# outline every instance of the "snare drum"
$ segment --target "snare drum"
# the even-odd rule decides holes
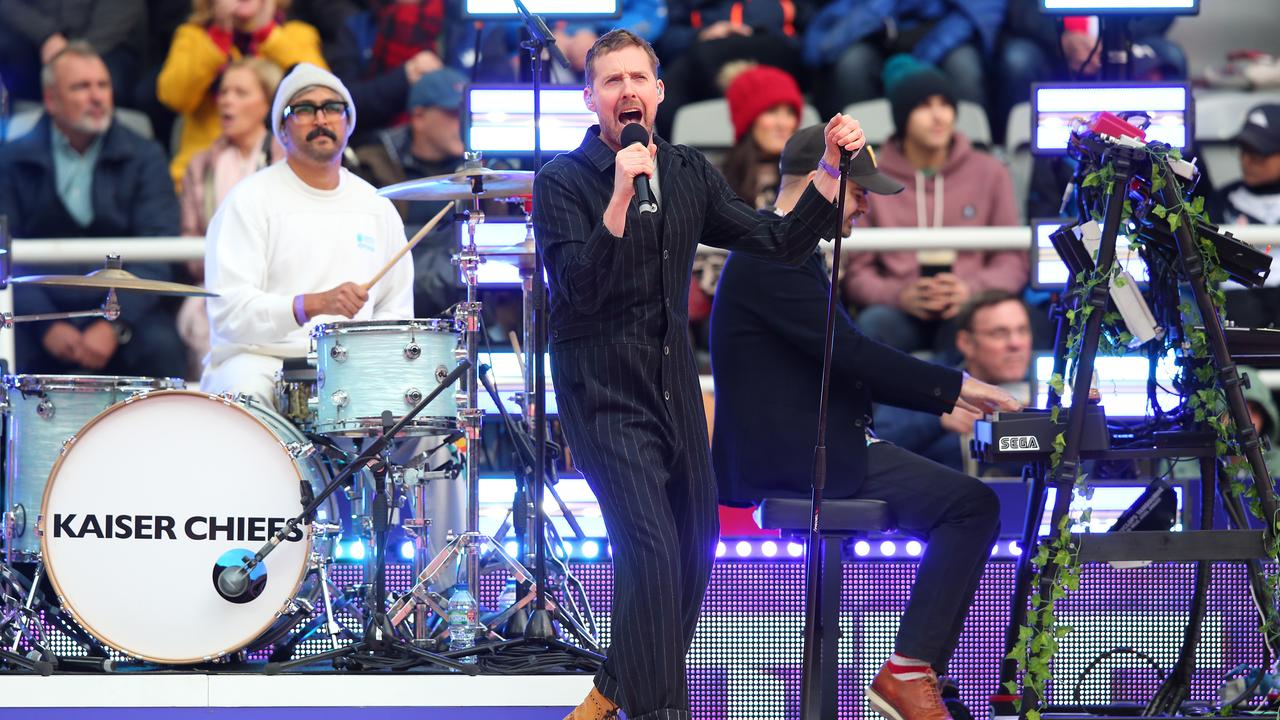
[[[63,450],[49,477],[39,521],[43,558],[61,603],[83,627],[108,646],[133,657],[167,665],[209,661],[244,648],[292,608],[315,552],[324,556],[330,548],[314,544],[310,523],[298,527],[250,574],[253,591],[232,601],[221,596],[215,584],[219,571],[255,553],[329,478],[311,445],[284,418],[257,404],[182,389],[147,394],[111,407],[90,421]],[[322,506],[315,519],[321,523],[333,520],[333,505]]]
[[[397,418],[401,417],[437,386],[455,366],[459,332],[454,321],[418,320],[342,322],[317,325],[311,333],[317,360],[317,433],[350,436],[363,436],[380,432],[382,411],[389,411]],[[404,430],[405,435],[432,435],[445,433],[457,427],[457,387],[449,387],[434,399]]]
[[[9,562],[35,562],[39,552],[39,539],[35,532],[36,517],[49,475],[63,443],[103,410],[138,393],[185,387],[182,379],[111,376],[17,375],[2,378],[7,397],[8,462],[6,469],[6,552]]]

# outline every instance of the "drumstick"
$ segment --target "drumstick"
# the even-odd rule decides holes
[[[523,358],[519,340],[516,333],[513,331],[509,331],[508,336],[513,349],[516,361],[523,379],[525,373],[525,364]]]
[[[449,201],[429,222],[420,229],[406,245],[402,248],[366,283],[362,285],[362,289],[366,292],[375,284],[408,252],[427,234],[431,231],[454,205],[456,201]]]

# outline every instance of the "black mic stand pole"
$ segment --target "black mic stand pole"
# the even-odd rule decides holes
[[[532,348],[527,348],[526,366],[534,379],[533,393],[526,398],[536,449],[533,472],[531,476],[532,502],[532,534],[535,545],[534,573],[536,592],[533,607],[524,630],[525,637],[531,639],[556,639],[557,633],[547,608],[545,591],[546,563],[542,506],[545,471],[546,426],[545,413],[546,382],[544,357],[546,334],[546,296],[544,260],[540,248],[535,254],[533,277],[534,328]],[[547,50],[562,67],[568,67],[568,61],[556,45],[554,36],[540,17],[531,14],[520,0],[513,0],[525,22],[531,38],[522,45],[531,55],[533,99],[534,153],[534,171],[539,173],[542,162],[540,119],[540,97],[543,66],[543,51]]]
[[[821,669],[829,666],[823,662],[824,655],[835,660],[836,647],[825,647],[829,629],[822,626],[823,607],[822,587],[825,550],[820,531],[820,512],[827,471],[826,444],[829,395],[837,303],[838,285],[848,168],[852,155],[849,151],[841,149],[840,174],[833,237],[834,247],[823,349],[817,435],[813,461],[811,515],[805,561],[805,606],[804,639],[802,661],[801,720],[817,720],[826,716],[835,719],[835,687],[824,688]],[[835,643],[835,633],[831,631],[831,642]],[[824,705],[832,711],[823,713]],[[824,689],[832,696],[824,697]]]

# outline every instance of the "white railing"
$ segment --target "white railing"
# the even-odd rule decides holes
[[[175,237],[139,238],[120,238],[44,239],[18,239],[13,242],[12,256],[15,263],[22,265],[99,262],[109,253],[120,254],[126,270],[136,262],[172,262],[203,259],[204,238]],[[1025,226],[1004,227],[914,228],[856,228],[842,246],[843,252],[945,249],[968,250],[1030,250],[1031,230]],[[1280,246],[1280,226],[1241,226],[1225,227],[1243,242],[1265,247],[1268,253],[1274,252],[1273,246]],[[12,332],[0,332],[0,354],[13,368],[14,350]],[[0,292],[0,312],[12,312],[12,288]],[[701,245],[699,253],[724,253],[719,249]]]

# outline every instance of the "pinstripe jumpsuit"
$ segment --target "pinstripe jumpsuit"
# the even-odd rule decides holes
[[[693,258],[699,242],[799,264],[811,254],[821,236],[835,224],[835,207],[811,186],[786,218],[760,214],[736,196],[720,174],[698,151],[656,138],[661,205],[659,213],[640,216],[632,203],[622,238],[614,237],[603,225],[603,215],[613,190],[615,153],[600,139],[594,126],[577,150],[557,156],[538,173],[534,189],[534,231],[549,274],[552,375],[563,425],[576,464],[599,500],[613,550],[615,586],[608,659],[594,681],[602,693],[619,704],[633,720],[682,720],[690,717],[684,667],[712,566],[718,531],[718,511],[697,370],[688,335],[687,301]]]

